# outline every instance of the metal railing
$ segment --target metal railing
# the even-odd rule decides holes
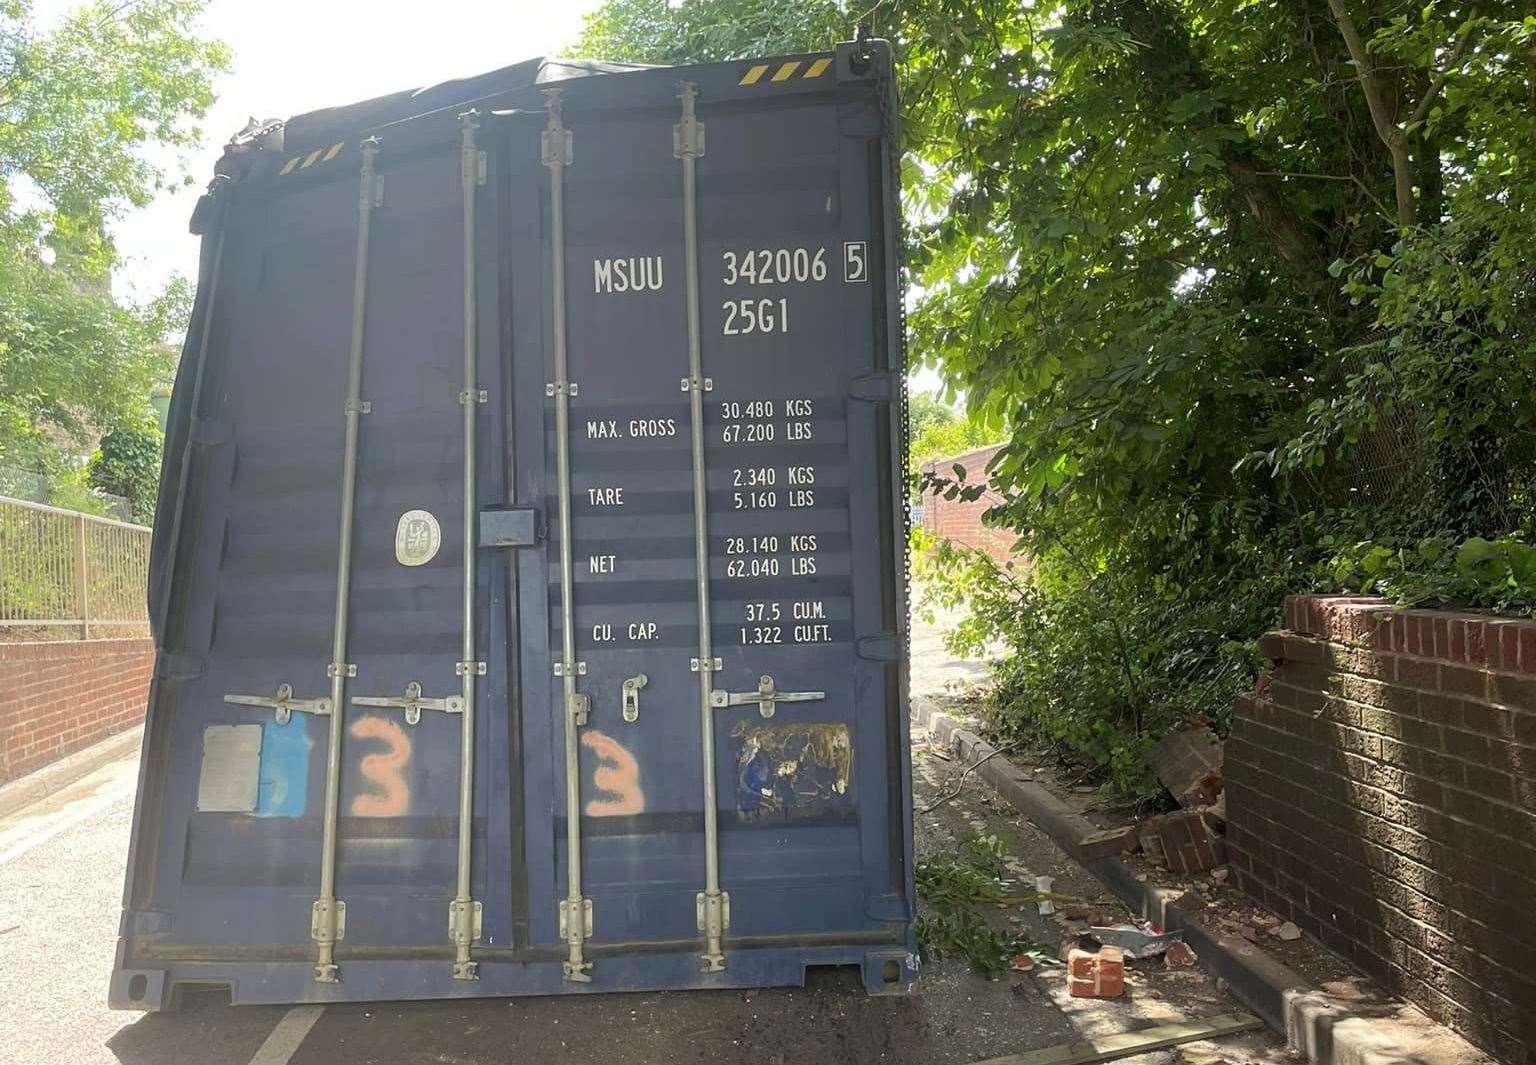
[[[0,640],[78,638],[148,634],[147,573],[151,530],[147,527],[0,496]]]

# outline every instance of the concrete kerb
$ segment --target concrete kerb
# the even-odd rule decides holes
[[[1201,966],[1228,985],[1233,995],[1316,1065],[1494,1065],[1488,1057],[1410,1007],[1394,1005],[1385,1010],[1373,1002],[1366,1013],[1312,986],[1306,979],[1243,938],[1220,935],[1198,920],[1199,910],[1179,906],[1181,893],[1148,886],[1115,856],[1083,861],[1077,843],[1098,828],[996,752],[996,748],[938,709],[930,699],[913,696],[912,717],[937,742],[953,750],[967,767],[984,760],[974,774],[1023,814],[1131,908],[1169,931],[1180,931],[1199,957]]]
[[[15,780],[0,786],[0,818],[7,817],[64,789],[102,766],[139,751],[142,745],[143,724],[116,733],[90,746],[39,768]]]

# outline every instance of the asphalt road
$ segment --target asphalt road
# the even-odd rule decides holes
[[[1131,976],[1126,998],[1105,1002],[1070,999],[1060,967],[987,980],[950,958],[929,962],[914,995],[868,998],[855,973],[815,973],[805,988],[310,1007],[229,1007],[219,995],[189,996],[181,1012],[144,1015],[106,1010],[106,983],[112,965],[137,761],[129,758],[104,767],[54,797],[0,821],[0,1063],[7,1065],[204,1065],[365,1065],[489,1065],[508,1062],[658,1065],[692,1061],[811,1065],[826,1063],[963,1063],[1176,1019],[1211,1015],[1236,1008],[1200,972],[1147,965]],[[1043,834],[1002,807],[971,781],[958,798],[918,818],[918,855],[938,853],[971,832],[995,833],[1009,843],[1012,871],[1022,878],[1053,874],[1056,890],[1088,900],[1109,900],[1107,893]],[[1124,1059],[1134,1065],[1250,1065],[1287,1060],[1278,1040],[1260,1033]],[[931,752],[917,736],[917,809],[950,792],[961,768]],[[1031,908],[995,915],[1054,951],[1064,937],[1059,918],[1041,917]]]

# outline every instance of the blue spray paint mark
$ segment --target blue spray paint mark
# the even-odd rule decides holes
[[[306,811],[310,755],[315,743],[308,734],[302,715],[298,715],[287,724],[279,725],[273,720],[264,721],[256,815],[275,817],[301,817]]]

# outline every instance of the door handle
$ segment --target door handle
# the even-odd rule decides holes
[[[765,674],[760,677],[756,691],[736,693],[718,689],[711,691],[711,705],[718,708],[756,703],[761,717],[770,718],[774,715],[776,703],[814,701],[824,699],[827,694],[823,691],[808,691],[790,692],[777,690],[773,677]]]
[[[622,718],[627,722],[636,722],[639,714],[639,691],[648,685],[648,678],[646,674],[642,673],[633,677],[625,679],[622,684]]]

